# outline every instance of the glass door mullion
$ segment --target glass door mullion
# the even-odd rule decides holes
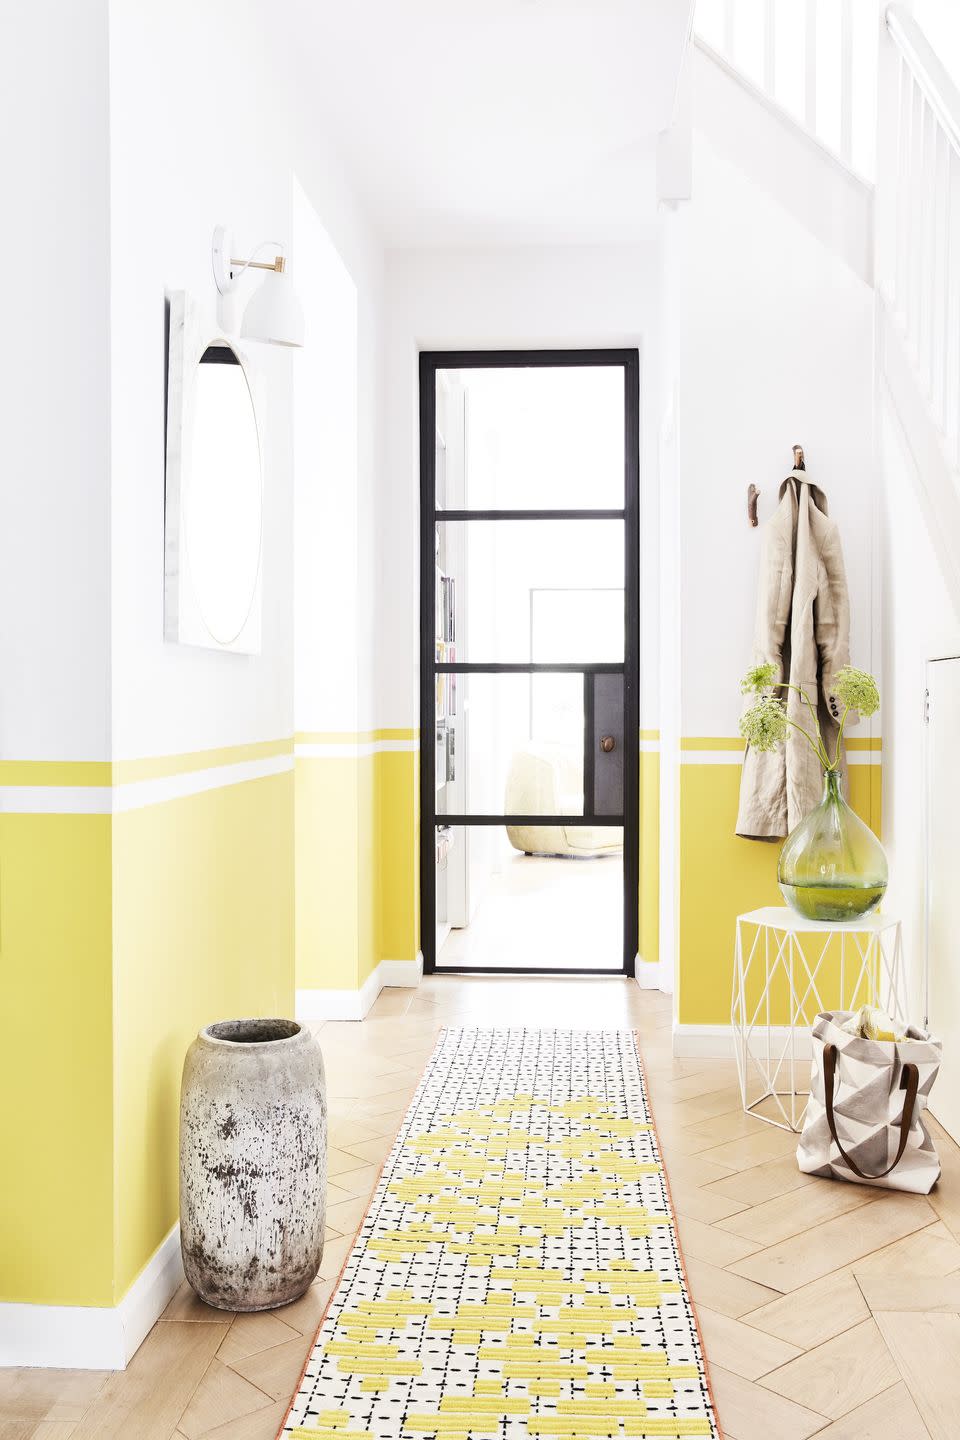
[[[564,674],[625,674],[625,662],[598,662],[594,663],[574,662],[434,662],[435,674],[545,674],[549,673]]]
[[[470,521],[514,521],[523,520],[542,521],[565,520],[625,520],[627,511],[620,509],[492,510],[470,509],[455,510],[435,510],[434,517],[436,524]]]
[[[585,672],[583,678],[583,813],[593,812],[595,808],[595,758],[594,754],[595,732],[594,688],[593,675],[589,672]]]

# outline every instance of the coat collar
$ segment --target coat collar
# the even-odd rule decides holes
[[[820,487],[816,485],[807,471],[794,469],[782,483],[779,492],[779,498],[782,502],[789,486],[793,496],[798,502],[803,491],[801,487],[806,487],[811,501],[824,515],[828,514],[828,508],[826,495]]]

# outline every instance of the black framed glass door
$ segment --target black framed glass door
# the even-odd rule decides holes
[[[638,743],[639,707],[639,356],[635,350],[423,352],[420,358],[421,574],[421,720],[420,829],[421,940],[425,969],[519,973],[633,974],[638,938],[639,802]],[[533,921],[525,940],[515,942],[521,915]]]

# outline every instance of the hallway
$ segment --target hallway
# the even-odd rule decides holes
[[[945,1175],[928,1199],[805,1178],[795,1169],[793,1136],[750,1120],[740,1110],[733,1062],[671,1057],[671,999],[617,979],[499,979],[435,976],[415,990],[386,989],[361,1024],[328,1022],[319,1026],[330,1090],[330,1176],[327,1244],[320,1276],[304,1298],[281,1311],[235,1316],[208,1309],[183,1285],[125,1373],[0,1370],[0,1437],[14,1440],[274,1440],[323,1312],[413,1090],[442,1026],[512,1024],[637,1029],[725,1440],[887,1440],[941,1440],[960,1411],[960,1378],[956,1369],[960,1300],[960,1150],[935,1126]]]

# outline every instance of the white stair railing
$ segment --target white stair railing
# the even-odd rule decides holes
[[[695,26],[698,37],[788,113],[850,168],[869,180],[874,176],[875,157],[877,57],[880,0],[697,0]]]
[[[881,292],[914,366],[915,376],[938,428],[945,437],[949,462],[960,468],[960,94],[919,27],[901,6],[891,5],[886,17],[888,39],[881,57],[881,107],[879,132],[877,225],[878,279]]]

